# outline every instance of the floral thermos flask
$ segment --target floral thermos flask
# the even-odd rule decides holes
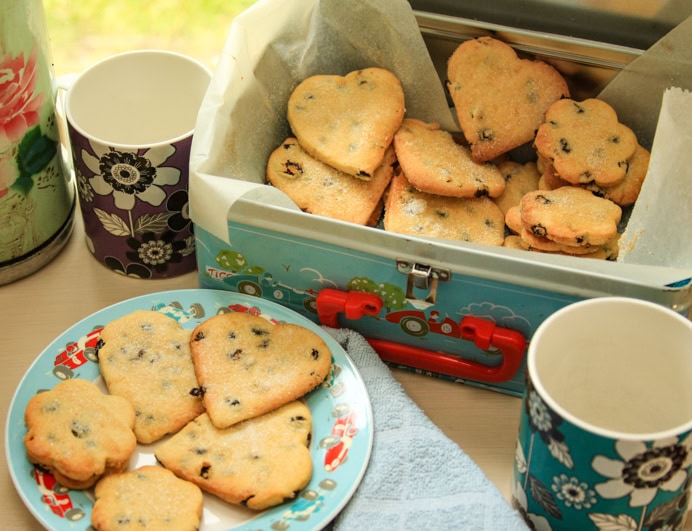
[[[33,273],[49,262],[62,250],[72,231],[75,200],[74,181],[64,165],[55,112],[56,93],[42,0],[0,0],[0,286]]]

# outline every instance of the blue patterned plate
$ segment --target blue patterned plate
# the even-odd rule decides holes
[[[25,504],[43,526],[56,530],[89,529],[93,492],[69,490],[57,483],[50,474],[32,465],[27,459],[23,441],[25,433],[24,412],[28,400],[37,392],[54,387],[59,381],[69,378],[85,378],[98,383],[104,389],[95,355],[95,348],[101,328],[111,320],[139,309],[156,310],[175,318],[186,328],[191,329],[207,318],[221,312],[236,311],[257,314],[271,321],[288,322],[303,326],[319,334],[332,350],[333,372],[321,386],[306,396],[313,418],[312,456],[313,474],[310,483],[295,499],[260,513],[228,504],[211,495],[205,494],[202,530],[295,530],[318,529],[327,525],[348,502],[361,480],[369,461],[373,439],[373,419],[368,393],[358,371],[346,353],[332,337],[306,318],[277,304],[254,297],[224,291],[192,289],[155,293],[121,302],[92,314],[59,336],[41,353],[26,373],[15,392],[7,420],[5,445],[7,462],[15,486]],[[131,468],[154,463],[154,445],[138,446],[130,464]]]

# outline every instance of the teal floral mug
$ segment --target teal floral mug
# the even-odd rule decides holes
[[[692,322],[672,310],[650,302],[620,297],[602,297],[572,304],[549,316],[538,328],[529,345],[527,364],[527,382],[514,461],[513,502],[531,528],[539,530],[678,530],[685,525],[692,481]]]
[[[88,247],[97,260],[110,269],[126,276],[149,279],[175,276],[193,271],[196,266],[193,229],[188,210],[189,159],[193,133],[198,111],[211,78],[211,72],[199,62],[178,53],[153,50],[141,50],[114,55],[94,65],[79,75],[69,86],[65,100],[65,108],[78,194]]]

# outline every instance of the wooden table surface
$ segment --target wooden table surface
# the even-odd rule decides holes
[[[89,253],[84,240],[81,219],[77,219],[73,234],[63,251],[47,266],[30,276],[0,288],[0,327],[2,331],[3,369],[0,373],[0,391],[3,414],[2,425],[4,431],[9,404],[22,377],[36,357],[52,340],[81,319],[109,305],[139,295],[160,291],[198,287],[196,272],[166,280],[141,280],[123,277],[101,266]],[[515,437],[517,432],[521,401],[517,398],[402,370],[394,370],[394,375],[402,384],[410,396],[434,422],[474,460],[509,500]],[[6,461],[2,458],[0,477],[2,487],[0,499],[1,528],[17,530],[41,529],[16,492],[8,471]]]

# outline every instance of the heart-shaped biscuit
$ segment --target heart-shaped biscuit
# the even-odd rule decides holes
[[[292,498],[309,483],[312,473],[312,464],[309,445],[312,426],[312,419],[309,408],[301,401],[294,401],[269,413],[234,425],[226,429],[218,429],[211,422],[207,414],[202,414],[155,450],[156,459],[177,476],[186,480],[230,503],[242,505],[255,510],[262,510]]]
[[[184,329],[177,320],[157,311],[149,310],[138,310],[115,319],[107,324],[101,332],[98,350],[100,371],[110,394],[126,398],[135,407],[136,415],[134,431],[139,443],[148,444],[180,429],[190,420],[202,413],[204,409],[200,399],[190,392],[198,387],[189,347],[190,331]]]
[[[381,165],[374,171],[371,179],[367,181],[355,178],[319,161],[303,150],[295,138],[288,138],[270,155],[266,171],[267,181],[288,195],[302,210],[313,214],[363,225],[371,224],[382,197],[392,177],[396,160],[393,147],[389,146]]]
[[[489,197],[465,198],[440,196],[419,191],[409,182],[404,174],[400,173],[393,178],[387,197],[384,221],[385,230],[402,234],[410,234],[418,236],[457,240],[493,245],[502,245],[505,231],[504,218],[501,210]]]
[[[475,162],[468,148],[457,144],[450,133],[439,128],[438,124],[425,122],[415,119],[406,119],[395,135],[394,144],[398,161],[409,182],[419,190],[425,193],[457,198],[496,197],[502,194],[505,188],[505,179],[495,165]]]
[[[466,41],[459,45],[448,61],[448,89],[455,106],[459,124],[471,148],[474,159],[479,162],[490,160],[532,140],[545,112],[553,102],[570,95],[566,82],[559,72],[545,62],[519,58],[509,45],[490,37],[481,37]]]
[[[212,423],[217,427],[223,429],[244,420],[264,414],[300,397],[320,384],[331,370],[331,353],[325,342],[315,333],[302,326],[286,323],[274,324],[260,316],[239,312],[231,312],[215,316],[201,323],[193,330],[190,342],[195,372],[203,394],[203,401]]]
[[[381,165],[384,155],[404,117],[405,111],[404,93],[400,82],[394,74],[382,68],[365,68],[343,76],[331,75],[317,75],[307,78],[294,89],[288,101],[287,117],[293,133],[305,151],[319,160],[345,173],[369,180],[376,168]]]

